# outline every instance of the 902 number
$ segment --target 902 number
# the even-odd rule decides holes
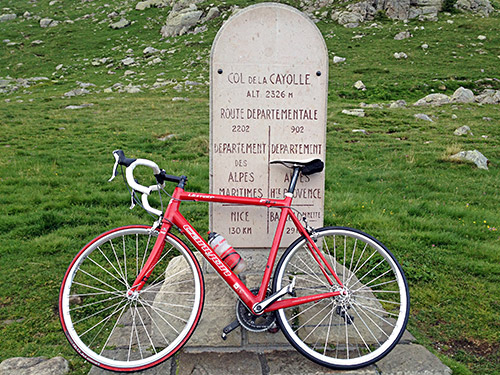
[[[291,133],[294,134],[303,134],[304,132],[304,126],[292,126],[291,129]]]

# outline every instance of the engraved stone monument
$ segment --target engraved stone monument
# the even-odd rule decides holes
[[[290,179],[290,170],[280,165],[269,165],[270,161],[278,159],[307,160],[314,158],[325,160],[325,142],[328,66],[327,50],[323,37],[312,21],[294,8],[280,4],[264,3],[245,8],[230,18],[219,31],[213,43],[211,55],[211,129],[210,150],[211,164],[210,193],[254,197],[283,198]],[[210,209],[210,229],[224,235],[235,248],[261,248],[270,247],[281,210],[256,207],[240,207],[231,205],[211,204]],[[294,206],[305,214],[310,225],[320,227],[323,222],[324,173],[302,177],[295,192]],[[287,226],[281,245],[286,246],[298,236],[294,227]]]

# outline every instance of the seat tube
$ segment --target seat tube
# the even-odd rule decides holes
[[[297,183],[300,172],[300,168],[298,167],[294,167],[294,168],[291,180],[289,186],[288,191],[285,195],[289,196],[293,196],[294,191]]]

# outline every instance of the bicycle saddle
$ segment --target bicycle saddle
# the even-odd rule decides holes
[[[324,168],[324,164],[322,160],[318,159],[312,159],[300,161],[294,160],[277,159],[270,161],[270,164],[281,164],[289,168],[293,169],[297,167],[300,168],[302,175],[310,175],[321,172]]]

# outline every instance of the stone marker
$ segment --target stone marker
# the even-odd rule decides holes
[[[210,144],[211,166],[210,191],[215,194],[221,194],[263,198],[283,198],[290,179],[290,170],[280,165],[269,165],[270,161],[278,159],[308,160],[314,158],[325,160],[325,141],[328,65],[327,49],[322,35],[310,19],[292,7],[279,4],[268,3],[251,6],[239,12],[227,21],[219,31],[214,41],[211,54],[211,135]],[[261,248],[270,246],[279,217],[280,210],[257,207],[242,207],[214,204],[210,208],[210,228],[227,238],[230,244],[238,248]],[[295,192],[294,206],[305,214],[311,226],[320,227],[323,222],[324,174],[319,173],[312,176],[302,177]],[[298,236],[294,227],[287,226],[281,246],[286,246]]]

